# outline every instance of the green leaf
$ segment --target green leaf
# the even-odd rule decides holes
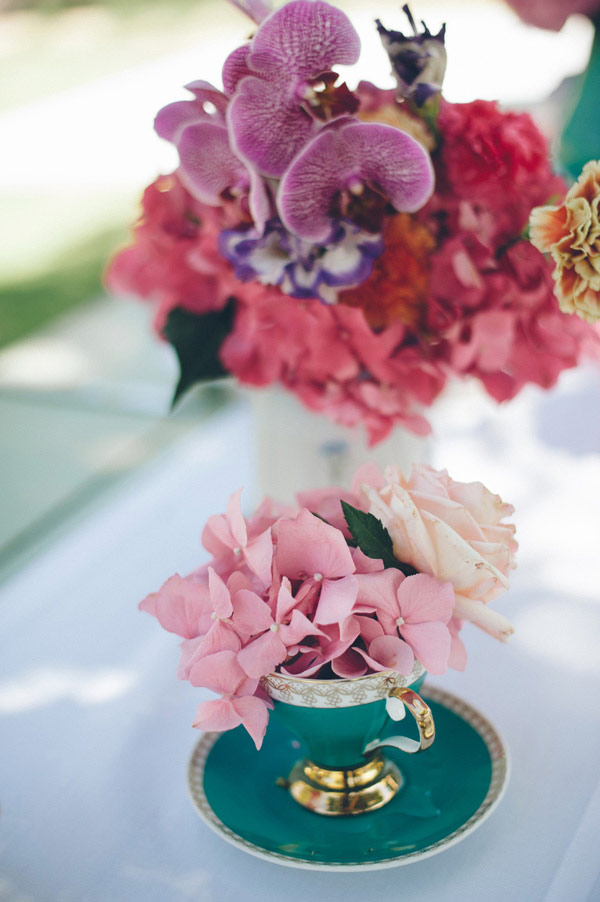
[[[381,521],[372,514],[362,511],[342,500],[341,503],[345,519],[352,536],[363,553],[370,558],[382,560],[385,568],[393,567],[400,570],[406,575],[413,575],[418,572],[412,565],[401,562],[394,556],[392,539],[388,531],[383,525]]]
[[[162,334],[173,347],[178,357],[180,372],[180,377],[173,396],[172,405],[173,407],[184,393],[197,382],[213,380],[228,374],[218,356],[223,342],[232,329],[235,307],[235,302],[231,299],[223,310],[210,312],[202,315],[194,314],[179,307],[173,309],[169,314]]]

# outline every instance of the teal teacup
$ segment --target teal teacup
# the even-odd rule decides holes
[[[403,778],[395,763],[384,757],[381,748],[391,745],[409,754],[427,749],[435,739],[435,728],[430,709],[418,694],[427,672],[417,661],[409,676],[387,671],[351,679],[317,680],[299,678],[273,673],[263,679],[262,685],[274,702],[273,714],[305,745],[307,755],[293,767],[287,782],[290,793],[298,803],[315,812],[328,815],[352,815],[379,808],[391,800],[402,786]],[[393,700],[398,698],[414,717],[419,731],[419,741],[400,735],[383,738],[389,730],[391,706],[396,705],[403,713],[403,707]]]

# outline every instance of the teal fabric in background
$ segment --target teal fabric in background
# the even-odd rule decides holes
[[[600,19],[595,22],[595,36],[588,65],[583,75],[575,108],[563,132],[560,143],[559,154],[560,163],[567,174],[574,180],[579,176],[583,167],[588,161],[600,159]]]

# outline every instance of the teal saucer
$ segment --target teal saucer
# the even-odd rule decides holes
[[[495,729],[480,713],[457,697],[432,687],[423,693],[433,712],[436,725],[436,739],[432,747],[420,755],[408,755],[388,747],[385,753],[400,766],[406,782],[396,797],[383,808],[354,817],[329,818],[309,811],[297,804],[280,784],[303,753],[301,743],[272,718],[260,753],[242,727],[226,733],[206,733],[194,749],[189,768],[189,787],[197,810],[210,827],[235,846],[251,854],[287,866],[326,870],[351,870],[376,869],[404,864],[436,854],[465,838],[488,817],[500,801],[508,779],[507,750]]]

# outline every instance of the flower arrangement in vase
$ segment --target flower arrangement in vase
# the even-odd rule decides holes
[[[364,426],[372,445],[382,441],[397,425],[422,435],[430,429],[424,413],[453,375],[475,377],[498,402],[513,398],[528,382],[550,388],[564,369],[573,366],[598,342],[590,325],[561,311],[553,294],[551,264],[527,239],[526,227],[532,207],[561,201],[567,186],[552,170],[547,143],[528,114],[502,111],[494,102],[450,103],[440,93],[446,64],[445,30],[417,29],[406,6],[413,33],[406,35],[376,22],[397,86],[383,89],[363,80],[351,87],[340,81],[334,66],[355,64],[361,47],[358,35],[345,14],[323,0],[292,0],[274,12],[261,0],[238,2],[254,23],[254,35],[223,62],[223,90],[203,81],[189,82],[189,96],[160,110],[154,123],[158,134],[178,149],[180,166],[147,187],[132,244],[115,256],[108,273],[109,287],[148,298],[155,306],[155,330],[175,347],[182,367],[176,397],[194,382],[230,374],[249,387],[283,386],[309,408],[346,427]]]
[[[417,693],[426,673],[443,674],[448,667],[464,670],[467,655],[459,633],[467,620],[504,642],[512,632],[512,626],[488,604],[506,589],[515,554],[514,525],[503,522],[514,510],[480,483],[459,483],[443,472],[418,463],[406,479],[395,466],[382,473],[373,465],[365,465],[356,475],[351,490],[323,489],[301,493],[298,507],[279,510],[268,500],[246,521],[240,509],[240,491],[231,496],[226,513],[210,517],[201,536],[212,559],[188,576],[173,575],[159,590],[142,601],[139,608],[155,616],[163,627],[183,638],[178,676],[220,696],[200,703],[193,725],[203,730],[224,731],[243,725],[260,749],[271,710],[305,740],[321,774],[307,785],[304,763],[301,777],[289,781],[295,800],[323,813],[348,813],[349,798],[328,786],[330,770],[363,771],[365,754],[379,755],[379,747],[388,743],[410,753],[430,747],[436,731],[427,705]],[[386,804],[401,784],[393,765],[378,756],[375,785],[371,779],[350,802],[359,811]],[[402,701],[418,722],[419,741],[401,737],[384,742],[381,737],[387,717],[389,696]],[[328,721],[323,721],[322,709],[328,709]]]

